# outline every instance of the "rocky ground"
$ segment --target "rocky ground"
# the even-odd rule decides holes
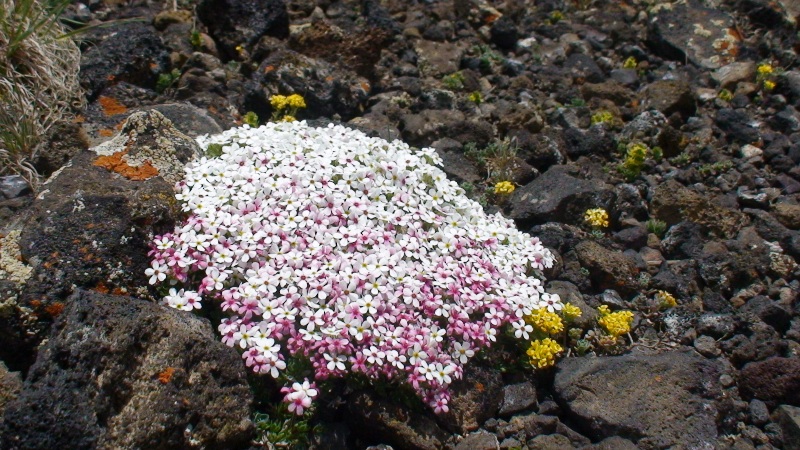
[[[437,148],[448,174],[494,211],[501,210],[558,254],[558,265],[547,274],[549,289],[582,309],[580,345],[551,370],[521,370],[508,350],[476,360],[456,386],[451,412],[438,416],[371,388],[337,390],[318,410],[309,444],[314,448],[477,449],[800,448],[800,268],[800,71],[796,71],[800,7],[793,1],[721,0],[669,2],[590,0],[495,1],[469,0],[179,0],[175,3],[138,0],[78,0],[67,11],[68,18],[91,23],[118,21],[82,34],[81,78],[89,106],[54,130],[36,168],[51,179],[35,195],[15,177],[0,180],[0,413],[0,449],[88,448],[247,449],[258,437],[253,415],[274,401],[273,387],[247,374],[236,351],[221,344],[209,319],[155,305],[145,275],[149,238],[172,228],[181,215],[171,187],[182,166],[200,151],[191,137],[239,125],[246,111],[270,118],[270,95],[300,93],[309,105],[297,115],[315,123],[340,122],[388,139]],[[599,305],[635,311],[634,327],[624,344],[609,345],[592,334]],[[484,182],[498,162],[480,151],[509,139],[516,151],[506,159],[517,187],[509,199],[499,199]],[[589,208],[608,211],[610,226],[593,230],[583,219]],[[637,142],[650,149],[634,171],[627,151]],[[652,302],[658,290],[674,294],[678,305],[665,310]],[[119,159],[124,153],[149,162],[133,168]]]

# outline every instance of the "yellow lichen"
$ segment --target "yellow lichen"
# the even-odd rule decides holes
[[[19,283],[25,283],[27,279],[32,275],[33,268],[23,263],[20,249],[18,243],[21,234],[21,230],[13,230],[5,236],[0,235],[0,278]]]

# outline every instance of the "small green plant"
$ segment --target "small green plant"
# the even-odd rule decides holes
[[[650,218],[645,224],[647,231],[654,234],[660,238],[664,237],[667,227],[666,222],[659,220],[655,218]]]
[[[654,161],[659,162],[663,159],[663,149],[659,146],[654,146],[651,150],[651,154]]]
[[[478,91],[474,91],[468,95],[468,100],[469,100],[477,105],[479,105],[483,102],[483,98],[480,92]]]
[[[250,127],[257,128],[259,125],[259,119],[258,115],[254,112],[253,111],[249,111],[245,113],[245,114],[242,118],[242,122],[245,124],[249,125]]]
[[[160,94],[164,93],[174,85],[181,76],[181,72],[176,68],[169,72],[159,74],[156,84],[156,91]]]
[[[209,158],[217,158],[221,156],[223,147],[221,144],[211,143],[213,144],[209,144],[206,150],[205,155]]]
[[[559,22],[564,19],[564,13],[558,10],[553,10],[550,14],[547,20],[548,24],[555,24]]]
[[[270,448],[285,448],[298,449],[307,448],[309,442],[309,436],[313,429],[309,422],[309,414],[298,416],[288,411],[285,405],[280,404],[275,406],[270,413],[256,412],[253,418],[257,435],[256,442],[260,445]]]
[[[724,160],[713,163],[701,165],[697,169],[700,174],[704,176],[711,174],[715,175],[721,173],[725,172],[733,167],[733,162],[730,160]]]
[[[463,89],[465,80],[462,72],[459,71],[449,75],[445,75],[442,79],[442,82],[446,88],[452,91],[459,91]]]
[[[492,64],[498,64],[503,62],[503,58],[499,55],[493,51],[488,46],[484,45],[477,45],[472,47],[471,52],[478,55],[480,68],[484,70],[487,70],[491,68]]]
[[[688,165],[691,161],[691,155],[687,152],[682,152],[682,153],[670,159],[669,158],[670,163],[678,167],[682,167]]]
[[[607,124],[611,125],[615,120],[614,116],[610,111],[602,110],[595,113],[591,116],[591,125],[600,124]]]
[[[582,107],[586,106],[586,102],[585,100],[581,98],[575,97],[570,100],[569,106],[579,108],[577,107]]]
[[[201,34],[197,29],[193,29],[190,34],[189,40],[194,50],[198,50],[201,49],[203,42]]]
[[[638,64],[638,62],[635,57],[631,56],[626,59],[623,63],[623,68],[628,69],[636,69]]]
[[[733,98],[733,94],[730,90],[726,89],[722,89],[717,93],[717,98],[721,100],[726,102],[730,102]]]
[[[631,181],[639,176],[646,160],[650,153],[650,149],[646,145],[636,142],[638,143],[632,143],[627,146],[627,152],[624,160],[618,169],[620,173],[626,180]]]

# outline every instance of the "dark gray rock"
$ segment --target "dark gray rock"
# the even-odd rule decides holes
[[[788,405],[780,405],[774,413],[775,420],[780,427],[786,450],[796,450],[800,449],[800,408]]]
[[[743,397],[747,399],[758,398],[769,405],[786,404],[800,406],[800,358],[771,357],[762,361],[751,362],[743,367],[740,374],[738,384]]]
[[[285,0],[202,0],[197,6],[197,14],[199,19],[208,29],[209,34],[214,38],[220,50],[226,59],[239,59],[237,46],[251,47],[255,44],[264,36],[272,36],[278,38],[285,38],[289,36],[289,20]]]
[[[516,45],[519,35],[516,24],[514,22],[509,16],[503,16],[492,23],[490,30],[491,41],[500,48],[505,49],[513,49]]]
[[[732,31],[735,24],[733,17],[716,8],[704,7],[699,1],[693,0],[688,2],[658,9],[650,18],[647,39],[647,43],[656,54],[663,58],[679,61],[687,61],[701,68],[714,69],[733,61],[738,53],[741,37]]]
[[[503,391],[502,376],[498,370],[471,365],[465,368],[462,379],[456,380],[450,385],[451,399],[448,405],[450,410],[437,416],[438,421],[446,430],[462,434],[476,430],[487,420],[495,416],[500,407],[503,397]]]
[[[116,25],[112,28],[97,28],[90,33],[91,38],[98,41],[82,54],[80,71],[81,85],[87,92],[87,97],[91,100],[95,99],[105,87],[113,83],[124,82],[147,88],[154,89],[158,74],[170,72],[169,53],[152,26],[136,22]]]
[[[661,448],[673,445],[713,446],[717,438],[715,398],[721,394],[718,380],[721,369],[717,362],[708,360],[691,352],[669,352],[657,355],[633,354],[615,357],[581,358],[567,358],[558,363],[554,386],[556,393],[577,425],[589,431],[598,439],[617,436],[632,440],[644,448]],[[675,417],[681,420],[664,420],[666,417]]]
[[[582,130],[575,128],[569,128],[564,131],[563,137],[567,154],[570,158],[575,159],[581,156],[587,156],[591,155],[604,156],[611,152],[614,147],[614,141],[610,133],[605,126],[599,125],[595,125],[586,130]]]
[[[449,435],[437,425],[435,421],[427,416],[380,398],[368,392],[362,391],[354,395],[348,402],[348,409],[351,413],[346,417],[354,434],[361,436],[368,440],[387,443],[399,450],[437,450],[443,447]]]
[[[587,180],[578,178],[578,169],[573,166],[565,166],[559,165],[550,167],[547,171],[530,183],[516,190],[512,196],[510,217],[531,224],[553,221],[571,223],[581,219],[585,211],[590,208],[603,208],[608,209],[613,202],[614,196],[611,186],[595,180]]]
[[[211,135],[221,133],[224,129],[211,117],[207,111],[189,103],[169,103],[141,108],[144,111],[152,109],[156,110],[170,120],[177,130],[186,135],[192,138],[207,134]]]
[[[528,440],[527,447],[531,450],[568,450],[576,448],[571,443],[569,438],[560,434],[554,434],[550,435],[540,435]]]
[[[761,426],[765,424],[770,421],[770,414],[767,405],[763,401],[756,399],[752,399],[749,404],[750,417],[752,421],[755,425]]]
[[[537,401],[536,390],[532,383],[528,382],[524,382],[511,385],[508,385],[503,388],[503,400],[497,415],[504,416],[509,416],[524,410],[537,407]]]
[[[687,118],[695,114],[696,108],[696,102],[689,83],[677,80],[658,80],[648,85],[643,91],[641,100],[643,110],[655,109],[668,117],[675,113],[680,114],[683,118]]]
[[[14,199],[31,192],[28,182],[21,176],[15,175],[6,176],[0,177],[0,194],[3,199]]]
[[[599,290],[612,289],[624,294],[628,294],[637,291],[639,287],[637,277],[639,272],[633,261],[621,252],[608,249],[591,240],[587,240],[579,243],[575,248],[575,254],[582,267],[589,270],[593,286]]]
[[[580,53],[573,53],[568,56],[564,64],[564,68],[568,70],[571,76],[576,79],[581,79],[593,83],[599,83],[605,80],[605,74],[592,57],[588,55]]]
[[[759,130],[756,124],[750,116],[744,110],[736,110],[728,108],[724,108],[717,111],[715,119],[715,124],[727,135],[728,139],[734,142],[742,144],[751,144],[756,142],[760,139],[759,134]]]
[[[319,58],[312,58],[284,48],[279,48],[262,61],[257,71],[252,74],[251,79],[247,84],[246,103],[261,117],[270,117],[273,112],[268,100],[272,95],[281,94],[286,95],[296,93],[304,97],[307,107],[299,113],[300,118],[332,117],[337,114],[345,121],[363,112],[370,88],[370,82],[348,68],[339,67]]]
[[[670,180],[657,186],[651,202],[652,213],[657,218],[664,221],[669,225],[673,225],[683,220],[687,220],[698,224],[718,235],[729,237],[735,236],[739,229],[748,222],[747,217],[740,212],[718,206],[710,201],[705,197],[683,186],[675,180]]]
[[[596,83],[587,83],[581,86],[581,93],[585,100],[589,101],[595,98],[603,100],[608,100],[619,106],[624,106],[629,104],[634,97],[633,92],[627,87],[613,80]]]
[[[469,435],[456,445],[455,450],[499,450],[499,445],[498,440],[496,435],[484,431],[480,431]]]
[[[250,420],[252,395],[246,380],[246,370],[237,352],[221,343],[208,322],[193,315],[137,299],[80,291],[75,294],[53,328],[50,338],[39,354],[27,378],[21,395],[7,406],[0,447],[7,449],[62,448],[123,448],[190,449],[199,446],[210,449],[247,448],[254,428]]]
[[[0,427],[2,427],[3,419],[3,415],[7,404],[17,398],[23,386],[23,381],[20,372],[10,372],[4,363],[0,360]]]

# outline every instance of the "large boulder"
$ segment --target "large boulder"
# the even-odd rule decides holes
[[[285,0],[202,0],[197,6],[197,15],[201,22],[206,25],[210,34],[215,40],[224,59],[239,59],[239,49],[252,47],[264,36],[271,36],[279,38],[287,38],[289,34],[289,20]]]
[[[0,443],[2,449],[108,448],[189,449],[193,448],[222,449],[248,448],[254,427],[250,420],[252,397],[246,378],[246,370],[237,352],[221,343],[207,320],[143,300],[78,290],[71,298],[52,330],[49,340],[41,350],[19,397],[7,405]]]
[[[714,401],[721,393],[718,381],[721,369],[720,364],[691,352],[674,351],[655,355],[637,353],[621,356],[589,358],[567,358],[558,363],[554,384],[556,395],[575,424],[591,433],[589,437],[595,440],[618,436],[635,441],[640,448],[665,448],[676,445],[682,445],[700,448],[713,447],[717,437],[716,417],[717,409]]]
[[[539,224],[552,221],[558,222],[573,223],[581,221],[586,210],[590,208],[602,208],[609,209],[614,200],[614,193],[612,187],[600,181],[579,178],[579,169],[573,166],[557,165],[551,167],[544,173],[533,181],[515,191],[511,200],[511,205],[510,217],[527,224]]]
[[[756,398],[773,405],[783,403],[795,406],[800,406],[800,358],[786,358],[777,356],[760,361],[750,363],[744,366],[739,376],[739,388],[746,399]]]
[[[47,326],[61,312],[75,287],[119,294],[149,295],[144,271],[151,265],[147,255],[152,237],[173,229],[181,209],[174,196],[173,185],[181,176],[184,164],[193,159],[200,151],[195,142],[175,129],[169,120],[155,110],[131,114],[117,137],[91,150],[80,153],[42,185],[41,191],[26,213],[9,226],[8,235],[17,238],[13,245],[3,246],[3,253],[19,247],[17,275],[28,274],[17,281],[17,292],[6,299],[6,325],[0,331],[0,356],[13,370],[27,369],[35,355],[34,349],[46,331]]]

